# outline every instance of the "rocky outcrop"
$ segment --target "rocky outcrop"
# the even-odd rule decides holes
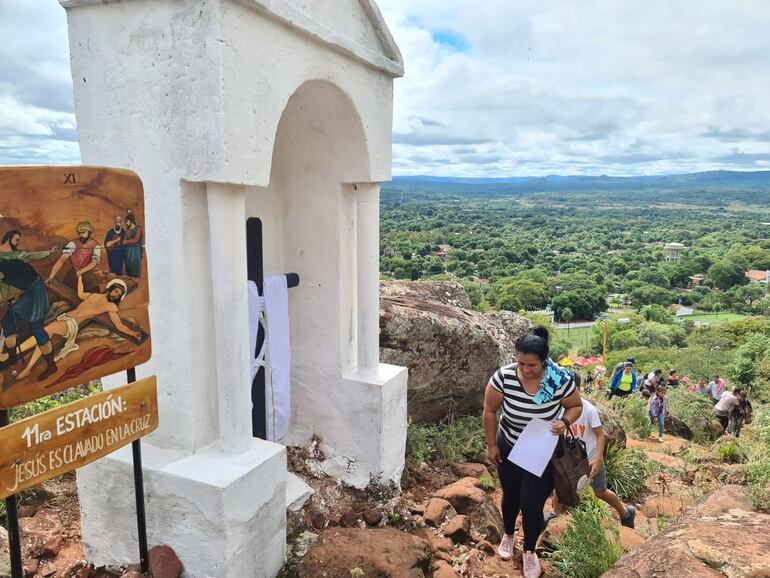
[[[622,422],[621,417],[617,411],[598,402],[595,406],[599,415],[607,441],[607,448],[610,445],[618,445],[622,448],[626,448],[627,438]]]
[[[373,529],[343,528],[329,528],[320,535],[318,543],[312,547],[299,566],[297,575],[301,578],[317,578],[363,576],[377,578],[399,577],[408,578],[423,578],[430,575],[431,557],[431,545],[425,540],[391,528]]]
[[[760,514],[732,508],[729,513],[698,519],[690,519],[685,522],[673,525],[618,561],[610,571],[604,574],[604,578],[658,578],[664,576],[683,578],[753,578],[770,575],[770,515]]]
[[[746,487],[733,484],[727,484],[709,494],[700,500],[696,506],[696,515],[699,517],[713,517],[728,513],[735,509],[749,511],[753,509],[751,498]]]
[[[482,408],[484,387],[495,370],[513,360],[515,340],[532,326],[531,321],[509,312],[481,313],[470,309],[470,304],[461,285],[455,282],[382,282],[380,304],[380,352],[382,362],[409,367],[408,408],[410,417],[418,421],[436,421],[448,415],[476,412]]]
[[[478,536],[493,544],[500,541],[503,531],[503,524],[501,514],[493,500],[491,495],[485,492],[481,483],[477,478],[467,477],[437,491],[433,497],[448,501],[457,513],[468,517],[472,528]]]

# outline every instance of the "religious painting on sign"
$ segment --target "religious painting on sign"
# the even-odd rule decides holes
[[[6,408],[135,366],[148,360],[151,352],[148,307],[147,259],[144,249],[144,212],[142,183],[132,171],[79,166],[75,167],[0,167],[0,407]]]

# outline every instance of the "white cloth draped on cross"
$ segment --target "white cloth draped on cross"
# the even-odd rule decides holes
[[[260,296],[256,284],[252,281],[248,281],[250,352],[256,352],[258,326],[262,324],[265,338],[259,351],[251,362],[251,377],[252,383],[261,366],[265,368],[265,393],[267,417],[267,440],[280,442],[287,432],[290,419],[291,400],[290,395],[290,379],[291,357],[288,306],[288,292],[286,275],[268,277],[264,279],[264,296]]]

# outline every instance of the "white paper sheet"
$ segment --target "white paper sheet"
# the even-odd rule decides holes
[[[552,422],[536,418],[531,420],[522,432],[509,455],[508,460],[539,477],[542,475],[552,456],[559,438],[551,432]]]

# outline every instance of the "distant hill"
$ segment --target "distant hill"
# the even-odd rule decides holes
[[[567,176],[555,175],[539,177],[477,178],[419,176],[396,176],[391,183],[384,185],[382,189],[394,191],[406,188],[460,193],[471,188],[476,193],[492,189],[498,194],[524,194],[540,192],[560,192],[615,191],[624,190],[645,191],[668,190],[702,190],[727,189],[749,190],[770,189],[770,171],[743,172],[739,171],[711,171],[690,174],[631,177],[590,176]]]

